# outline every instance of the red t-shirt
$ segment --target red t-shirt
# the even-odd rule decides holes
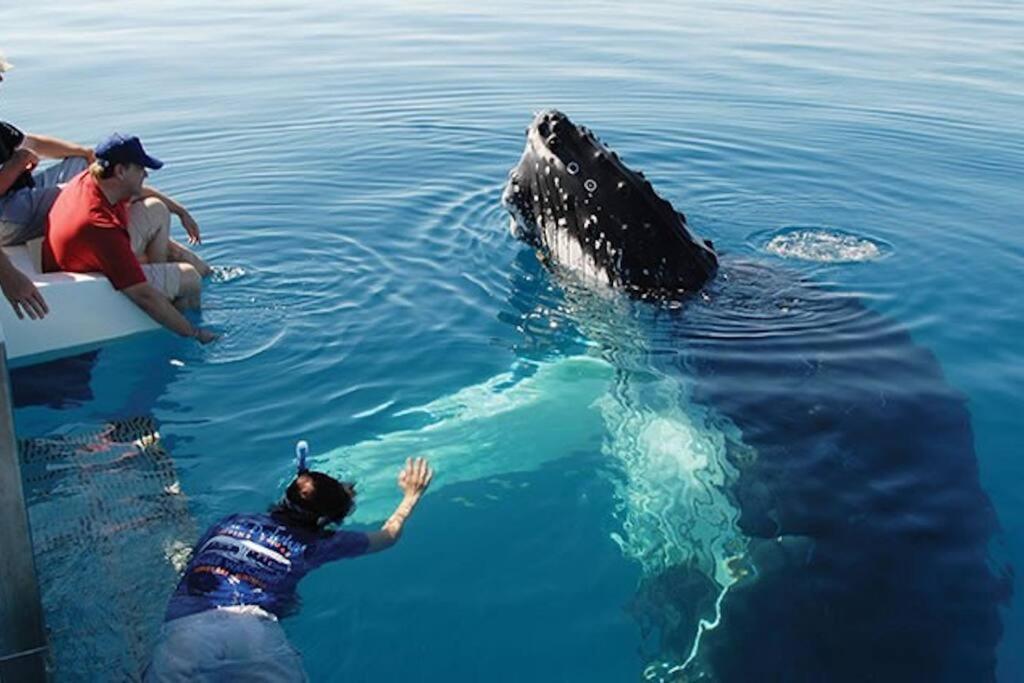
[[[130,237],[127,231],[128,200],[114,204],[110,203],[95,180],[88,171],[84,171],[69,182],[59,194],[48,215],[42,257],[44,272],[62,271],[83,273],[90,272],[102,272],[111,282],[115,289],[120,290],[146,281],[146,277],[131,247]]]

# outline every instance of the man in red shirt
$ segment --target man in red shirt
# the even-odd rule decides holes
[[[50,209],[43,248],[43,271],[102,272],[117,290],[121,291],[155,320],[181,336],[194,337],[204,344],[216,338],[213,333],[192,325],[175,307],[198,307],[201,285],[200,273],[191,262],[158,262],[161,254],[166,261],[168,245],[166,238],[154,240],[152,235],[132,235],[129,231],[129,208],[133,199],[145,198],[151,210],[159,202],[165,215],[169,213],[167,206],[157,200],[165,200],[186,214],[183,208],[154,190],[143,185],[149,169],[160,169],[163,163],[145,153],[139,138],[114,134],[95,149],[97,161],[67,184]],[[189,216],[190,225],[182,221],[193,240],[198,241],[198,229]],[[137,250],[149,262],[141,265]]]

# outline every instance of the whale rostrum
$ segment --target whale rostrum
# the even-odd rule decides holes
[[[536,247],[542,256],[580,274],[584,279],[600,282],[645,298],[676,298],[697,291],[714,275],[718,263],[711,241],[698,239],[689,231],[685,217],[657,193],[641,173],[632,171],[587,128],[573,124],[565,114],[553,110],[539,113],[526,131],[526,146],[518,165],[510,172],[502,200],[512,216],[511,229],[514,236]]]

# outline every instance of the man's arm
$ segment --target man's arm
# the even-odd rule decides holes
[[[95,160],[94,150],[85,146],[48,136],[26,133],[23,142],[23,147],[30,150],[40,157],[56,159],[68,157],[85,157],[90,164]]]
[[[216,335],[204,329],[193,326],[170,302],[163,294],[147,282],[143,282],[120,290],[153,319],[168,329],[184,337],[193,337],[205,344],[216,339]]]
[[[37,155],[32,150],[22,147],[13,152],[11,156],[0,168],[0,196],[4,195],[21,175],[23,173],[27,171],[31,172],[38,164],[39,160]]]
[[[398,475],[398,485],[404,494],[403,499],[389,519],[384,524],[379,531],[368,534],[369,542],[367,553],[377,552],[391,547],[399,540],[404,524],[413,511],[431,481],[433,472],[423,457],[414,459],[408,458],[405,466]]]
[[[0,248],[0,288],[19,318],[23,319],[26,312],[31,319],[42,319],[49,311],[47,304],[32,280],[11,263],[6,254]]]
[[[188,240],[190,244],[201,244],[201,237],[199,227],[197,223],[185,207],[175,200],[156,189],[145,184],[136,199],[145,199],[151,197],[157,198],[167,206],[171,213],[175,214],[179,219],[188,236]]]

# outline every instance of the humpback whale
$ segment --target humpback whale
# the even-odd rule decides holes
[[[696,239],[688,230],[685,216],[656,194],[644,174],[631,171],[586,128],[574,126],[561,112],[544,112],[528,127],[526,148],[517,167],[511,171],[502,201],[512,215],[510,227],[512,235],[537,247],[544,256],[581,273],[585,277],[647,297],[672,297],[699,290],[715,272],[718,261],[710,241]]]
[[[711,243],[692,234],[685,218],[589,131],[555,110],[539,113],[527,130],[525,151],[510,174],[501,199],[511,215],[511,234],[534,248],[539,256],[571,293],[577,285],[627,293],[631,314],[623,318],[626,330],[639,320],[659,348],[652,354],[661,371],[693,386],[687,397],[736,431],[721,470],[734,473],[712,481],[723,495],[691,501],[690,507],[719,506],[738,510],[739,539],[731,539],[727,578],[696,561],[703,538],[686,532],[686,519],[665,528],[664,545],[690,542],[695,552],[666,554],[675,561],[642,578],[637,602],[644,628],[659,633],[660,643],[645,678],[676,681],[993,681],[1001,624],[999,608],[1011,592],[1012,570],[995,562],[989,548],[999,531],[992,505],[980,485],[967,400],[948,384],[935,355],[913,341],[908,331],[847,294],[759,262],[719,257]],[[631,368],[616,368],[619,394],[637,393],[642,382],[630,378]],[[576,308],[582,315],[601,306],[599,298]],[[665,353],[666,339],[679,351]]]

